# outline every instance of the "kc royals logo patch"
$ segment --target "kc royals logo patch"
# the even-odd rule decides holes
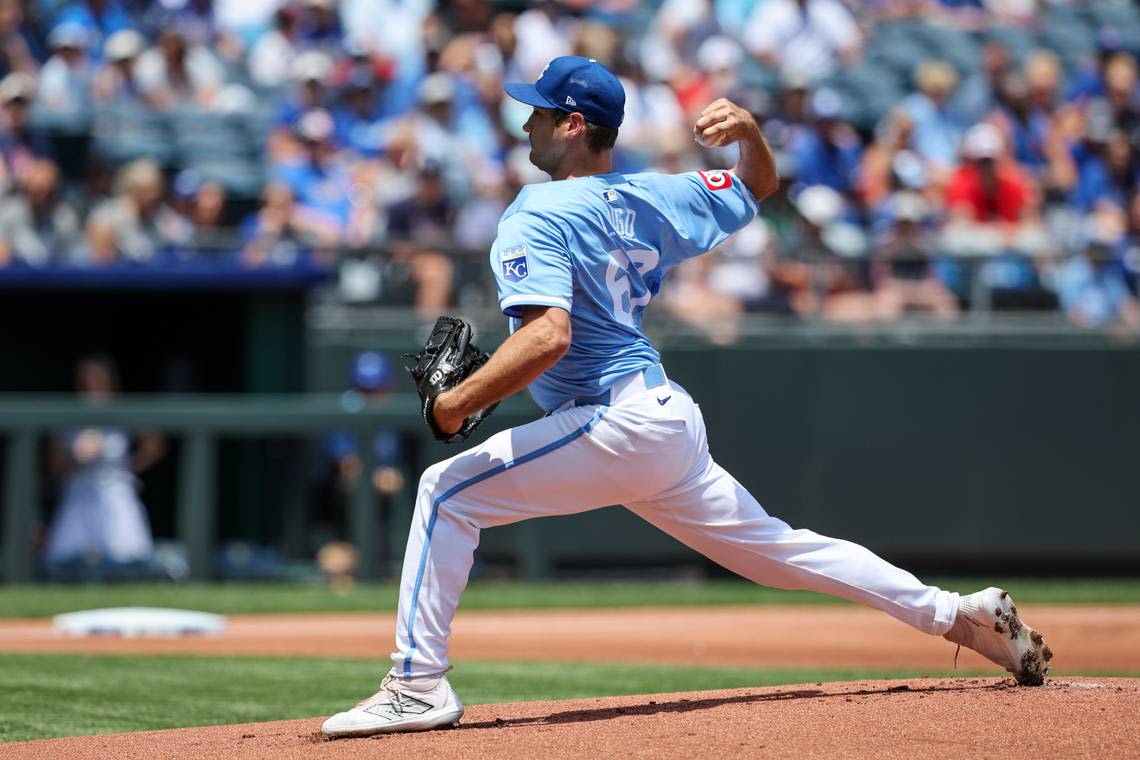
[[[525,279],[529,273],[528,263],[526,255],[526,244],[501,249],[500,259],[502,275],[505,280],[511,282],[519,282]]]

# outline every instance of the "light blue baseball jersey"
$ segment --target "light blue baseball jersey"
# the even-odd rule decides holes
[[[511,333],[518,328],[523,306],[560,306],[571,313],[572,344],[564,356],[529,386],[533,397],[544,410],[553,410],[568,400],[595,397],[620,378],[659,361],[659,356],[642,331],[642,313],[659,289],[664,275],[680,262],[708,251],[754,218],[758,208],[756,198],[731,171],[710,171],[679,174],[646,173],[626,175],[614,173],[526,186],[501,217],[490,257],[497,282],[500,307],[511,320]]]

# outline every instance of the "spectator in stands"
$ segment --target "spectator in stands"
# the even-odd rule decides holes
[[[285,5],[276,9],[272,28],[261,35],[251,49],[248,58],[248,68],[251,81],[258,86],[265,88],[277,88],[287,84],[290,70],[299,53],[299,35],[297,29],[297,10],[291,6]]]
[[[69,23],[80,27],[87,33],[87,37],[93,49],[98,51],[108,37],[117,31],[133,27],[133,22],[129,14],[119,3],[112,0],[88,0],[67,5],[54,20],[55,24]]]
[[[918,65],[914,78],[918,91],[904,99],[902,106],[907,112],[913,122],[913,134],[912,141],[914,149],[931,167],[933,179],[939,181],[958,164],[958,143],[964,128],[947,106],[948,99],[957,87],[958,77],[954,68],[944,61],[928,60]]]
[[[855,19],[843,4],[837,0],[768,0],[757,4],[744,29],[742,38],[751,53],[769,67],[778,70],[791,66],[817,81],[832,74],[842,65],[854,65],[861,57],[862,38]]]
[[[448,251],[452,247],[450,226],[454,212],[439,165],[429,163],[421,171],[415,196],[390,206],[387,211],[387,234],[391,255],[390,280],[406,283],[412,289],[411,300],[422,319],[432,319],[447,307],[450,300],[454,267]]]
[[[1057,269],[1055,280],[1059,299],[1066,316],[1077,326],[1089,328],[1123,325],[1135,328],[1140,325],[1140,304],[1128,287],[1123,271],[1100,239],[1100,233],[1094,232],[1093,242],[1086,253],[1073,256]]]
[[[93,70],[88,54],[91,41],[90,33],[74,20],[57,25],[49,34],[48,41],[52,54],[40,71],[37,107],[42,117],[53,131],[74,134],[85,132],[89,128],[91,112],[91,86]]]
[[[374,159],[380,156],[384,151],[387,132],[383,123],[388,114],[382,100],[382,93],[385,82],[378,78],[370,66],[354,69],[345,83],[341,103],[334,112],[337,140],[363,158]]]
[[[228,58],[232,42],[231,37],[225,30],[216,28],[214,21],[215,0],[165,0],[164,2],[146,3],[145,10],[135,10],[134,15],[138,28],[150,37],[159,37],[167,28],[178,28],[189,43],[208,45],[222,58]]]
[[[678,64],[669,79],[669,84],[676,94],[678,102],[685,114],[685,121],[695,118],[708,103],[719,97],[725,97],[739,89],[738,69],[744,54],[740,44],[734,39],[722,34],[714,34],[704,39],[695,49],[694,59],[697,65]]]
[[[1036,111],[1050,116],[1055,112],[1061,101],[1060,88],[1065,74],[1060,61],[1055,53],[1049,50],[1042,49],[1034,52],[1025,63],[1023,69],[1028,86],[1030,107]]]
[[[67,431],[53,442],[51,459],[52,471],[62,482],[61,501],[52,518],[44,554],[44,568],[51,579],[121,578],[155,574],[153,540],[145,508],[138,498],[136,476],[160,460],[165,452],[165,440],[157,432],[139,435],[133,447],[130,435],[124,430],[112,427],[92,428]],[[76,382],[80,398],[91,404],[104,403],[114,398],[120,389],[117,369],[113,360],[103,354],[83,358],[76,366]]]
[[[1000,43],[992,40],[983,45],[980,67],[965,76],[964,80],[950,99],[948,107],[960,123],[970,125],[981,121],[999,106],[1000,83],[1004,77],[1013,71],[1011,56],[1007,48]]]
[[[417,152],[423,162],[442,166],[449,193],[459,197],[469,194],[473,175],[481,169],[482,162],[491,150],[486,140],[491,134],[484,115],[464,111],[456,101],[457,90],[454,76],[439,71],[425,78],[419,87],[419,108],[404,118],[415,137]]]
[[[38,41],[24,26],[24,17],[22,5],[18,0],[0,0],[0,79],[14,72],[34,75],[38,68],[38,59],[43,56]]]
[[[117,175],[114,188],[115,196],[97,206],[91,213],[87,226],[88,251],[91,263],[102,265],[118,262],[148,263],[166,249],[176,236],[177,216],[162,200],[164,183],[161,171],[157,165],[148,159],[139,159],[122,168]]]
[[[354,214],[362,212],[364,203],[355,209],[349,198],[352,185],[351,167],[347,164],[334,141],[335,124],[330,113],[323,109],[314,109],[304,114],[296,123],[295,135],[303,150],[301,157],[279,163],[274,169],[274,180],[289,187],[297,204],[297,212],[306,218],[305,227],[338,230],[337,241],[344,242]]]
[[[152,107],[163,111],[190,104],[207,109],[213,106],[216,97],[225,81],[225,71],[215,55],[203,45],[190,43],[185,34],[178,26],[169,26],[160,33],[155,45],[139,57],[135,70],[138,86]]]
[[[0,188],[7,187],[17,180],[26,168],[39,158],[51,158],[54,153],[49,135],[43,130],[29,124],[29,108],[36,95],[36,81],[32,76],[21,72],[13,72],[0,81],[0,160]]]
[[[1074,75],[1066,95],[1066,100],[1083,102],[1088,99],[1103,96],[1105,92],[1105,73],[1110,61],[1125,50],[1124,41],[1119,30],[1109,26],[1104,26],[1097,33],[1097,53],[1094,61],[1082,63]]]
[[[1080,211],[1089,211],[1101,204],[1108,203],[1122,209],[1129,207],[1129,198],[1136,192],[1140,178],[1140,168],[1133,148],[1126,133],[1119,129],[1112,129],[1105,137],[1100,131],[1105,125],[1097,126],[1095,121],[1090,121],[1093,130],[1086,134],[1089,148],[1080,161],[1078,182],[1069,201]]]
[[[821,315],[837,321],[871,321],[874,317],[874,303],[870,296],[865,263],[861,258],[864,241],[857,229],[843,220],[846,203],[841,195],[826,185],[804,187],[793,199],[799,222],[785,237],[780,252],[785,260],[777,271],[777,280],[787,292],[788,302],[797,315]]]
[[[937,276],[934,267],[934,259],[937,243],[931,211],[923,197],[914,191],[907,190],[894,193],[885,204],[886,217],[877,237],[871,274],[876,313],[879,319],[890,321],[910,312],[928,313],[940,318],[951,318],[959,312],[957,298]]]
[[[305,48],[323,50],[332,55],[340,50],[344,36],[337,10],[337,0],[304,0],[300,5],[300,15],[298,21],[298,31]]]
[[[93,82],[93,94],[96,101],[102,103],[128,105],[144,104],[143,95],[136,80],[135,69],[137,60],[145,48],[145,39],[134,29],[123,29],[108,37],[103,50],[104,65],[97,70]]]
[[[922,174],[922,185],[926,184],[925,167],[921,158],[912,151],[913,121],[908,112],[901,108],[895,108],[889,112],[875,128],[873,142],[863,151],[856,186],[858,195],[866,207],[873,208],[882,202],[891,191],[898,188],[898,174],[895,169],[898,156],[905,153],[911,158],[903,159],[916,171]]]
[[[1031,102],[1029,82],[1021,73],[1013,72],[1004,77],[1001,83],[1001,107],[991,118],[1002,128],[1012,148],[1012,158],[1034,178],[1040,177],[1045,171],[1048,161],[1046,150],[1052,126],[1050,114],[1034,107]]]
[[[776,106],[768,121],[762,127],[766,134],[774,134],[777,138],[777,145],[782,145],[781,135],[785,137],[790,131],[810,123],[810,113],[809,104],[811,91],[809,78],[795,69],[788,69],[781,73]]]
[[[617,141],[617,149],[624,154],[628,163],[639,170],[649,166],[678,133],[684,135],[684,113],[673,90],[666,85],[648,80],[641,67],[635,64],[631,64],[622,71],[621,79],[626,95],[625,114]]]
[[[793,314],[789,299],[790,285],[794,285],[797,276],[801,274],[799,265],[776,256],[775,239],[770,226],[759,216],[731,237],[711,253],[714,261],[708,276],[708,286],[715,295],[738,302],[744,312],[762,312],[786,315]]]
[[[348,505],[352,492],[362,475],[366,475],[373,489],[383,496],[389,496],[399,491],[405,484],[406,450],[399,431],[391,428],[382,428],[373,435],[364,437],[372,446],[373,468],[370,473],[364,474],[357,434],[349,431],[337,431],[325,438],[312,529],[314,549],[329,542],[348,538]],[[383,353],[367,351],[355,356],[351,368],[351,388],[342,394],[341,406],[348,411],[357,411],[368,405],[381,403],[389,397],[395,388],[396,380],[391,362]]]
[[[333,100],[327,83],[333,70],[333,61],[329,56],[317,51],[306,51],[297,57],[290,69],[293,86],[280,102],[267,146],[268,158],[271,163],[277,163],[297,158],[303,153],[302,145],[295,139],[298,120],[307,112],[314,109],[330,107]]]
[[[424,23],[432,8],[432,4],[399,0],[341,0],[339,7],[346,41],[359,46],[371,53],[401,62],[401,68],[411,68],[414,77],[411,81],[419,78],[424,58]]]
[[[15,192],[0,199],[0,267],[14,261],[37,267],[53,264],[73,264],[78,259],[83,240],[79,216],[71,205],[60,198],[60,180],[58,168],[50,160],[36,159],[18,178]]]
[[[987,13],[987,17],[990,23],[1023,26],[1031,22],[1037,12],[1038,0],[982,0],[981,4]]]
[[[741,300],[733,294],[726,294],[713,287],[712,283],[716,262],[711,254],[686,260],[673,270],[663,292],[665,307],[672,316],[703,336],[712,343],[724,345],[734,342],[738,335],[738,318],[743,309]]]
[[[944,228],[941,243],[943,250],[954,255],[1003,255],[984,264],[980,276],[995,295],[995,306],[1015,308],[1049,306],[1051,299],[1040,286],[1035,266],[1026,258],[1042,253],[1049,242],[1040,221],[1036,188],[1014,162],[1008,158],[1001,131],[992,124],[984,123],[972,127],[963,138],[963,163],[950,178],[945,193],[948,221]]]
[[[187,169],[179,173],[172,182],[173,208],[178,215],[177,231],[172,242],[177,249],[176,254],[185,259],[207,257],[218,259],[234,251],[240,241],[234,230],[226,225],[227,195],[222,185],[212,181],[205,181],[195,170]]]
[[[963,140],[963,156],[966,160],[952,175],[946,189],[946,204],[949,214],[956,219],[972,224],[989,225],[996,224],[1010,230],[1033,216],[1036,202],[1033,187],[1014,162],[1006,159],[1001,132],[993,124],[983,123],[971,128]]]
[[[1088,106],[1089,112],[1103,111],[1110,114],[1115,126],[1124,132],[1135,142],[1140,143],[1140,105],[1137,88],[1137,63],[1130,53],[1118,53],[1111,58],[1106,65],[1104,76],[1105,93],[1103,97],[1091,99]]]
[[[476,252],[481,256],[488,250],[496,237],[499,219],[520,188],[509,181],[510,173],[504,169],[497,172],[491,171],[482,176],[476,178],[475,194],[463,203],[451,225],[451,231],[456,245],[468,252]]]
[[[251,268],[263,266],[291,266],[303,258],[309,250],[328,251],[334,250],[340,240],[340,228],[323,215],[313,215],[297,207],[292,190],[287,184],[272,182],[265,187],[261,208],[242,225],[242,235],[245,240],[241,256],[242,265]],[[326,252],[321,258],[329,259],[334,254]]]
[[[1114,255],[1119,262],[1131,292],[1136,292],[1138,281],[1140,277],[1140,191],[1133,195],[1122,232],[1114,246]]]
[[[548,2],[535,5],[520,13],[514,20],[514,34],[516,42],[514,56],[524,81],[535,81],[551,58],[571,54],[570,37],[566,32],[570,21],[563,16],[564,10],[553,3]],[[691,7],[698,3],[686,3]],[[661,12],[670,4],[665,4]]]
[[[862,154],[862,149],[858,136],[850,126],[840,121],[843,105],[841,96],[833,90],[826,88],[813,92],[809,102],[809,111],[812,117],[812,124],[795,131],[784,147],[789,151],[797,167],[797,180],[805,185],[825,185],[843,194],[848,194],[853,191]]]

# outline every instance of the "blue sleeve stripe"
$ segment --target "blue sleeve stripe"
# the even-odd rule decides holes
[[[437,519],[440,505],[451,497],[465,489],[503,472],[538,458],[572,442],[595,427],[605,414],[606,407],[600,407],[585,424],[563,437],[516,459],[511,459],[457,484],[435,499],[428,524],[413,591],[413,596],[407,622],[407,636],[409,643],[409,650],[405,658],[403,670],[403,678],[411,678],[412,654],[416,648],[414,636],[414,622],[418,605],[418,598],[425,570],[431,539]]]

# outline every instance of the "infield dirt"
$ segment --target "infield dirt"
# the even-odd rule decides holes
[[[514,758],[793,758],[813,757],[906,758],[982,757],[1093,758],[1140,757],[1140,679],[1076,678],[1067,674],[1101,670],[1140,671],[1140,607],[1024,606],[1025,619],[1045,633],[1055,653],[1053,676],[1040,688],[1017,687],[1007,678],[847,682],[709,692],[470,706],[459,730],[330,742],[319,739],[320,716],[304,720],[70,738],[1,745],[4,760],[136,758],[278,760],[363,757]],[[608,661],[681,664],[949,669],[955,648],[940,638],[922,635],[878,612],[852,606],[789,607],[658,608],[459,613],[454,630],[452,657],[461,668],[463,659]],[[384,668],[393,625],[391,614],[237,616],[222,637],[174,639],[58,638],[46,620],[0,622],[0,651],[349,657],[376,657],[378,674]],[[998,670],[974,653],[963,650],[958,665],[965,669]]]
[[[471,706],[460,729],[327,742],[319,737],[320,718],[291,721],[72,738],[3,745],[5,760],[40,760],[44,758],[151,760],[305,759],[374,757],[487,758],[642,758],[690,760],[694,758],[921,758],[976,757],[1093,758],[1136,757],[1140,752],[1140,726],[1135,719],[1140,690],[1138,679],[1052,679],[1039,688],[1017,687],[1008,679],[925,679],[816,684],[709,692]]]

